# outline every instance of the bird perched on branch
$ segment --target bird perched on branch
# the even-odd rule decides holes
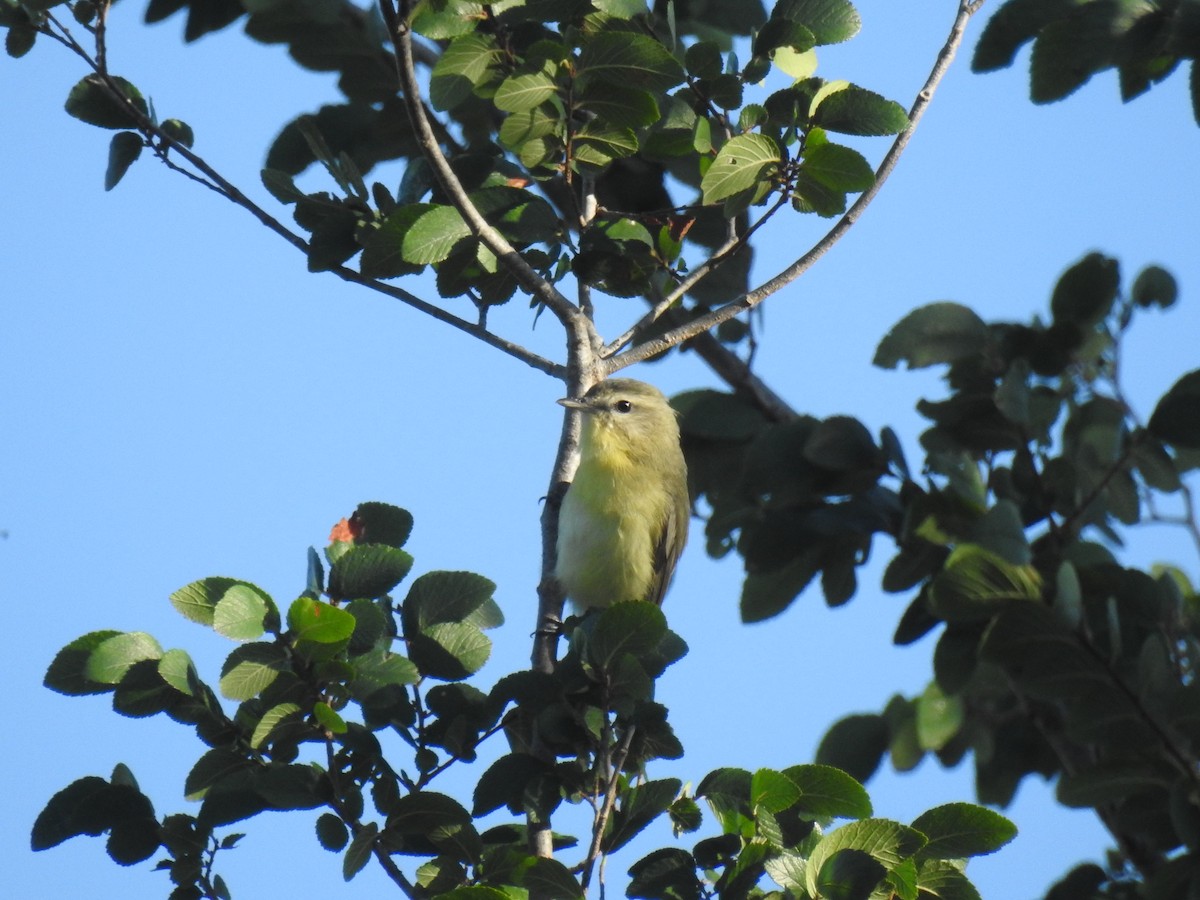
[[[686,466],[680,446],[680,435],[675,412],[659,389],[636,380],[620,378],[599,382],[580,398],[565,398],[557,402],[583,414],[579,467],[561,506],[558,534],[556,575],[577,613],[627,600],[661,603],[686,540],[690,508]]]

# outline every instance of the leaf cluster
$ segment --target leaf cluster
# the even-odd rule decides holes
[[[887,755],[899,770],[910,770],[928,753],[953,766],[973,752],[979,800],[1006,805],[1026,774],[1057,777],[1060,802],[1096,809],[1116,840],[1120,857],[1145,879],[1152,896],[1177,896],[1196,876],[1197,763],[1200,758],[1196,665],[1200,626],[1194,614],[1196,588],[1176,569],[1139,570],[1120,565],[1110,548],[1121,544],[1121,529],[1158,517],[1156,497],[1183,505],[1181,524],[1196,532],[1196,514],[1183,479],[1200,464],[1200,372],[1187,372],[1165,393],[1144,425],[1125,400],[1120,381],[1121,340],[1138,314],[1173,306],[1179,292],[1173,278],[1159,267],[1147,267],[1123,291],[1118,261],[1093,252],[1069,268],[1052,289],[1048,321],[987,323],[964,305],[942,302],[919,308],[897,323],[878,345],[876,365],[945,366],[948,397],[917,405],[931,424],[921,437],[924,478],[913,477],[889,431],[877,446],[864,426],[852,419],[765,421],[732,396],[708,393],[677,398],[697,489],[710,503],[710,552],[739,551],[747,567],[742,610],[747,620],[782,611],[820,570],[827,602],[843,602],[854,593],[854,567],[866,559],[874,534],[890,536],[896,549],[883,574],[883,589],[913,597],[896,627],[895,642],[908,645],[935,631],[934,680],[917,698],[894,697],[882,713],[849,716],[830,728],[817,757],[866,780]]]
[[[1190,0],[1022,0],[1008,0],[997,9],[983,31],[973,57],[972,68],[981,73],[1011,66],[1020,47],[1031,41],[1030,94],[1034,103],[1046,103],[1065,98],[1090,80],[1094,74],[1114,67],[1117,71],[1122,99],[1127,103],[1170,75],[1183,61],[1191,61],[1191,84],[1197,81],[1197,60],[1200,56],[1200,12]],[[1200,97],[1192,91],[1193,114],[1200,123]]]

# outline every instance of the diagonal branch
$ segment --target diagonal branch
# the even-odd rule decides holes
[[[121,105],[162,162],[171,169],[203,185],[248,212],[271,231],[302,252],[308,254],[308,242],[264,210],[190,148],[162,129],[132,103],[108,72],[106,64],[91,56],[64,25],[48,12],[47,17],[60,32],[46,31],[49,35],[85,61],[95,74],[99,85],[114,102]],[[566,368],[501,337],[476,324],[425,300],[400,287],[371,278],[343,265],[331,267],[331,272],[344,280],[370,289],[402,302],[435,319],[459,330],[537,369],[559,378],[565,377]],[[195,171],[189,171],[170,158],[169,152],[188,162]]]
[[[982,4],[983,0],[959,0],[958,11],[946,40],[925,83],[910,108],[908,126],[898,135],[876,171],[873,185],[864,192],[823,238],[806,253],[777,275],[722,307],[643,343],[609,360],[609,371],[614,371],[647,359],[717,326],[754,307],[798,278],[837,243],[857,221],[876,196],[895,167],[913,135],[937,88],[947,72],[963,39],[968,22]]]
[[[468,196],[463,186],[451,168],[434,134],[423,105],[414,67],[411,28],[409,24],[410,0],[400,0],[399,14],[391,0],[379,0],[379,7],[394,46],[404,102],[422,154],[432,167],[439,184],[470,229],[508,270],[527,293],[542,303],[568,328],[579,327],[582,319],[578,309],[547,280],[538,274],[509,242],[483,218]]]

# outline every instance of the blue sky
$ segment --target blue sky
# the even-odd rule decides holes
[[[185,647],[213,680],[230,644],[175,614],[166,595],[191,580],[216,573],[249,579],[285,603],[303,588],[305,551],[363,499],[391,501],[413,512],[415,571],[469,568],[493,579],[509,624],[499,630],[484,684],[526,663],[534,617],[539,514],[560,421],[561,385],[395,302],[304,268],[303,258],[232,205],[143,158],[111,194],[101,189],[109,135],[61,112],[68,89],[85,71],[61,48],[42,40],[24,60],[0,59],[0,171],[6,172],[0,247],[5,266],[0,462],[0,558],[11,625],[0,673],[10,693],[2,823],[16,845],[0,878],[5,896],[75,897],[84,883],[93,897],[163,898],[167,879],[144,866],[122,871],[107,860],[100,841],[78,839],[44,854],[27,851],[28,826],[49,796],[75,778],[127,762],[162,812],[183,809],[182,779],[201,747],[187,729],[168,721],[118,718],[103,698],[63,698],[40,687],[44,669],[60,646],[98,628],[151,631],[165,647]],[[899,168],[862,222],[807,275],[764,307],[756,369],[798,409],[820,416],[851,412],[875,431],[890,423],[918,461],[916,399],[941,396],[937,372],[882,372],[868,365],[879,337],[913,306],[953,298],[992,318],[1025,319],[1044,310],[1059,273],[1093,248],[1120,258],[1126,286],[1144,264],[1162,263],[1180,279],[1183,300],[1173,312],[1142,316],[1124,357],[1128,394],[1143,418],[1179,374],[1199,366],[1199,140],[1182,73],[1127,107],[1119,103],[1115,78],[1105,74],[1063,103],[1036,108],[1027,101],[1026,52],[1010,72],[972,76],[965,52],[943,85]],[[810,760],[824,728],[845,712],[879,710],[893,693],[918,694],[928,679],[932,642],[893,649],[889,636],[908,598],[883,595],[876,586],[889,549],[881,544],[849,607],[830,612],[812,591],[779,618],[750,628],[737,623],[738,562],[708,560],[696,529],[665,610],[692,651],[659,685],[688,756],[655,772],[696,782],[713,766],[781,767]],[[331,77],[298,71],[279,48],[253,45],[234,30],[182,47],[182,20],[140,27],[141,5],[119,4],[110,18],[110,65],[152,96],[160,115],[190,122],[200,155],[283,217],[256,175],[270,140],[287,119],[338,98]],[[1090,815],[1057,808],[1049,786],[1027,781],[1009,811],[1021,834],[1005,852],[973,862],[970,872],[985,898],[1035,898],[1076,860],[1099,858],[1106,837]],[[310,812],[252,819],[242,846],[221,861],[235,896],[378,896],[390,886],[373,867],[344,887],[339,862],[315,843]],[[862,2],[863,35],[822,52],[818,74],[849,79],[909,105],[943,40],[954,6]],[[947,773],[928,763],[908,776],[883,771],[869,785],[877,815],[906,821],[933,804],[972,797],[969,767]],[[820,237],[828,223],[811,217],[777,220],[762,233],[755,280],[771,276]],[[1136,565],[1167,559],[1200,576],[1195,549],[1171,528],[1145,527],[1131,533],[1126,558]],[[492,314],[495,328],[559,360],[562,344],[548,316],[536,325],[521,300]],[[630,371],[671,393],[717,382],[687,355]],[[639,313],[634,300],[605,300],[600,321],[611,336]],[[633,854],[609,864],[615,890]],[[876,160],[886,147],[881,139],[861,145]],[[967,35],[972,47],[987,9]],[[407,286],[433,300],[425,283]]]

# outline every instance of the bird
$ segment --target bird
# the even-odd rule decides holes
[[[659,389],[635,379],[617,378],[600,381],[579,398],[566,397],[557,402],[582,414],[580,462],[560,508],[555,575],[577,614],[625,601],[662,602],[687,539],[690,506],[686,465],[680,444],[680,432],[675,412]]]

